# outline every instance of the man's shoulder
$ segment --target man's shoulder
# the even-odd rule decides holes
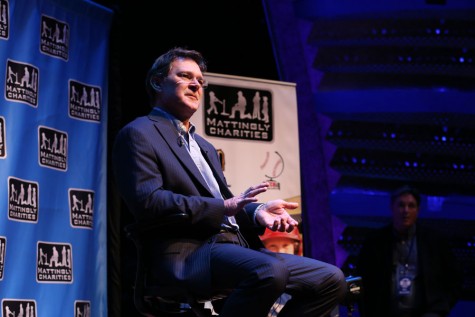
[[[127,123],[123,126],[122,130],[131,129],[140,129],[147,128],[154,125],[155,123],[162,124],[158,121],[156,120],[152,120],[154,119],[147,115],[145,116],[140,116],[135,118]]]
[[[127,123],[122,127],[119,130],[116,136],[116,143],[118,140],[129,139],[141,138],[142,137],[146,138],[151,135],[155,125],[153,121],[152,121],[146,116],[141,116],[135,118],[131,121]]]

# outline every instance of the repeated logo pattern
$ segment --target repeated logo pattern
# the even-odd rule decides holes
[[[67,177],[69,156],[70,134],[76,136],[67,124],[72,122],[84,126],[92,123],[94,131],[98,130],[96,124],[103,121],[102,87],[87,82],[69,78],[64,79],[61,71],[61,80],[56,80],[56,67],[69,66],[71,26],[75,28],[76,24],[70,24],[70,14],[61,14],[62,19],[40,13],[36,18],[37,24],[31,40],[39,51],[30,54],[26,51],[17,53],[18,49],[6,50],[4,61],[4,97],[0,107],[0,164],[7,165],[10,159],[19,163],[3,181],[4,194],[8,202],[0,212],[4,212],[11,224],[7,229],[7,235],[0,235],[0,282],[9,283],[23,283],[14,279],[19,269],[7,266],[17,263],[31,263],[31,279],[34,283],[51,284],[73,284],[74,279],[73,260],[73,245],[67,241],[39,241],[46,234],[56,234],[56,231],[85,229],[90,230],[94,229],[95,202],[96,194],[93,190],[73,188],[75,183],[82,181],[75,178],[67,178],[73,185],[54,192],[47,188],[43,190],[42,195],[51,196],[57,195],[59,206],[44,205],[40,207],[40,185],[44,179],[51,180],[50,175],[59,179]],[[2,301],[0,317],[36,317],[42,302],[27,298],[7,298],[4,288],[0,287]],[[12,19],[21,18],[21,14],[10,15],[10,0],[0,0],[0,45],[23,32],[26,24]],[[49,220],[52,215],[60,219],[66,219],[64,228],[52,227],[51,233],[36,229],[34,235],[30,235],[28,242],[23,243],[22,238],[26,231],[24,226],[33,227],[41,221]],[[91,301],[86,299],[73,298],[63,316],[91,317]],[[59,102],[53,112],[45,111],[45,107],[52,107],[44,102],[45,95],[41,95],[42,88],[52,86],[43,79],[42,87],[40,78],[41,71],[48,80],[55,80],[54,90],[58,93]],[[17,119],[16,112],[23,112],[25,116],[34,117],[37,124],[29,126]],[[18,250],[16,244],[19,239],[23,249],[31,248],[31,256],[18,258]],[[29,169],[34,166],[36,158],[40,168],[34,175],[39,177],[39,181],[29,178]],[[41,67],[35,64],[39,60],[46,60],[48,67]],[[16,9],[21,9],[23,4],[31,5],[23,0],[16,3]],[[9,236],[9,231],[18,229],[19,235]],[[21,30],[12,33],[12,26],[21,26]],[[38,155],[27,156],[32,150],[31,144]],[[40,211],[49,216],[40,219],[39,215]],[[25,125],[25,129],[21,131],[15,127]],[[27,278],[30,271],[20,273]],[[100,75],[86,78],[102,79]],[[62,116],[66,120],[58,120],[57,116]],[[40,56],[31,61],[32,56]],[[46,6],[39,9],[49,10]],[[7,253],[7,236],[9,245]]]

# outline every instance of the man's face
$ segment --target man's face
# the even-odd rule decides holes
[[[266,239],[264,242],[265,247],[269,250],[273,252],[286,253],[291,254],[295,254],[295,241],[291,239],[282,237],[278,237],[274,238]]]
[[[409,194],[404,194],[395,199],[391,206],[393,222],[395,229],[400,232],[406,230],[410,227],[416,222],[418,215],[419,211],[419,207],[417,202],[413,195],[408,193]]]
[[[202,84],[204,81],[203,75],[198,65],[191,59],[177,59],[172,63],[168,76],[163,79],[160,86],[162,91],[160,99],[161,106],[170,113],[182,121],[188,120],[195,112],[199,107],[203,93],[203,88]]]

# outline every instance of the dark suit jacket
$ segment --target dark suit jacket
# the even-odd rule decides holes
[[[208,296],[210,292],[209,257],[210,238],[219,231],[224,215],[224,201],[213,197],[211,193],[183,143],[179,142],[178,131],[170,121],[152,110],[151,114],[136,119],[119,131],[113,147],[112,158],[113,168],[119,192],[138,223],[148,224],[159,221],[162,216],[183,212],[190,214],[191,222],[151,233],[145,247],[150,251],[153,270],[150,274],[153,281],[168,285],[172,288],[186,284],[190,291]],[[236,215],[236,219],[244,236],[251,248],[257,249],[263,247],[258,235],[263,233],[265,228],[256,226],[251,218],[257,204],[252,203]],[[224,198],[232,197],[224,176],[216,149],[196,133],[195,138],[215,175]]]
[[[422,291],[418,294],[421,306],[418,316],[428,312],[437,313],[441,316],[447,316],[459,297],[461,289],[460,271],[445,238],[433,230],[418,223],[416,229],[417,241],[419,285]],[[392,224],[374,231],[367,239],[360,252],[356,269],[362,280],[364,288],[363,295],[364,301],[362,307],[365,317],[373,317],[390,316],[391,299],[391,276],[393,268],[392,257],[394,239]]]

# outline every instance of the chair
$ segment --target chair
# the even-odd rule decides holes
[[[348,292],[346,298],[344,305],[347,307],[347,316],[352,317],[355,310],[355,306],[360,306],[363,294],[363,282],[361,276],[353,276],[349,275],[351,276],[346,277],[347,287]],[[362,317],[364,316],[359,308],[359,316]]]
[[[159,221],[161,222],[146,224],[130,224],[125,227],[126,236],[132,240],[136,249],[137,259],[136,271],[134,285],[134,293],[133,295],[134,305],[140,314],[149,317],[187,316],[208,317],[213,315],[213,310],[205,307],[205,303],[215,299],[224,297],[224,295],[219,295],[212,299],[201,300],[190,298],[184,292],[179,295],[171,295],[166,293],[166,290],[158,285],[147,285],[148,262],[142,241],[145,236],[152,230],[160,230],[160,228],[169,228],[189,221],[189,216],[185,213],[169,215]]]

